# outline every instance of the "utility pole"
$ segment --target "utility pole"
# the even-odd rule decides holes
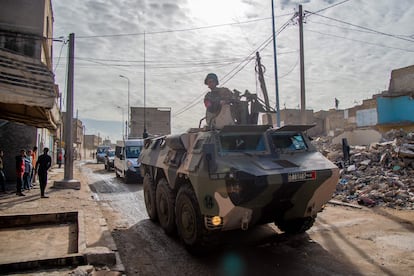
[[[274,70],[275,80],[276,100],[276,115],[277,127],[280,127],[280,112],[279,97],[278,78],[277,63],[276,48],[276,44],[275,25],[274,6],[273,0],[272,1],[271,5],[272,9],[272,24],[273,42],[274,62]]]
[[[261,59],[259,53],[260,52],[256,52],[256,63],[257,61],[256,71],[257,71],[260,84],[263,94],[266,106],[267,124],[273,126],[272,119],[272,117],[270,113],[269,103],[269,99],[265,82],[264,77],[263,67],[261,63]]]
[[[68,63],[67,91],[66,111],[65,126],[65,156],[64,179],[60,181],[55,181],[53,186],[58,187],[71,188],[80,189],[80,182],[76,180],[73,180],[73,139],[72,128],[74,97],[74,88],[73,84],[74,80],[74,48],[75,34],[71,33],[69,36]]]
[[[300,71],[301,97],[301,122],[302,124],[306,124],[306,116],[305,85],[305,77],[304,62],[304,58],[303,27],[303,18],[302,5],[299,5],[299,30],[300,50]]]
[[[72,131],[73,126],[72,122],[73,118],[73,98],[74,66],[74,33],[69,34],[69,48],[68,67],[67,90],[67,99],[65,127],[65,156],[64,179],[69,180],[73,178],[73,129]]]

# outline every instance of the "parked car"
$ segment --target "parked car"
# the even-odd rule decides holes
[[[115,154],[115,150],[111,149],[106,151],[104,164],[105,166],[105,170],[110,171],[113,167],[114,169],[114,162]]]
[[[96,152],[96,159],[97,163],[104,163],[105,161],[105,157],[106,151],[110,149],[112,147],[108,146],[100,145],[102,146],[98,146]]]

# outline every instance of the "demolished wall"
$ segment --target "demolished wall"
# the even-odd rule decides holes
[[[350,159],[347,163],[343,159],[342,145],[329,143],[329,139],[321,138],[315,139],[314,144],[320,151],[341,168],[341,176],[334,195],[334,199],[349,203],[356,203],[370,207],[379,206],[414,210],[414,132],[408,133],[402,130],[393,130],[384,134],[381,142],[371,144],[370,146],[351,146]]]

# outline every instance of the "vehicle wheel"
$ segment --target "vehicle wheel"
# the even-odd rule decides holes
[[[275,222],[276,226],[282,231],[289,234],[298,234],[303,233],[312,227],[314,222],[315,222],[315,217],[305,217],[307,218],[302,218],[291,220],[285,220],[277,222]]]
[[[161,226],[167,234],[172,234],[176,231],[175,222],[175,195],[172,189],[168,186],[168,182],[165,178],[161,178],[158,183],[156,190],[156,202],[158,218]]]
[[[177,230],[180,237],[189,251],[195,253],[202,247],[203,231],[202,223],[203,223],[198,203],[195,195],[193,191],[189,185],[183,185],[180,189],[177,195],[175,208],[176,222]]]
[[[149,174],[147,172],[144,177],[143,184],[144,199],[146,208],[149,218],[153,221],[157,221],[158,215],[157,217],[156,198],[156,188]]]

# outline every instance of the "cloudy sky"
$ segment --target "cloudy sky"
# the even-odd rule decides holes
[[[75,33],[75,113],[77,109],[79,118],[85,121],[95,120],[119,122],[119,127],[100,129],[94,125],[86,125],[88,134],[96,134],[113,139],[120,139],[123,114],[125,121],[127,112],[127,80],[119,75],[126,76],[130,81],[130,106],[144,106],[144,89],[147,107],[171,107],[172,133],[179,133],[191,127],[197,127],[199,121],[204,115],[203,96],[208,91],[203,82],[207,73],[216,72],[223,87],[261,94],[255,71],[254,52],[259,51],[266,69],[265,78],[271,104],[276,107],[276,96],[272,36],[271,0],[52,0],[54,15],[54,38],[67,37],[71,33]],[[295,15],[301,3],[305,12],[304,37],[305,58],[306,108],[316,111],[334,108],[334,98],[340,99],[339,108],[344,109],[351,107],[388,88],[391,70],[414,65],[414,6],[411,0],[274,0],[275,12],[279,98],[280,108],[298,108],[300,103],[299,29]],[[56,79],[61,91],[65,94],[67,65],[67,44],[54,42],[54,62]]]

